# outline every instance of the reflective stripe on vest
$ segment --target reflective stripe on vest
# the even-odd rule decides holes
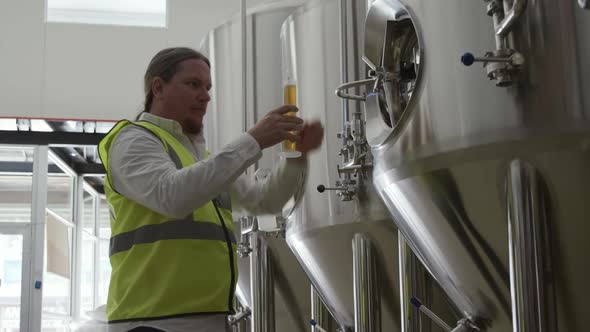
[[[162,240],[185,239],[226,241],[226,236],[222,227],[209,222],[189,220],[174,220],[160,224],[143,226],[135,230],[113,236],[110,240],[110,249],[109,256],[124,251],[131,249],[134,245],[151,243]],[[230,233],[231,242],[235,244],[236,240],[235,235]]]

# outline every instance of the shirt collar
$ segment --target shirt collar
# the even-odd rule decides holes
[[[161,117],[147,112],[142,112],[139,118],[140,121],[146,121],[156,125],[161,128],[167,131],[177,137],[185,137],[189,138],[191,142],[195,145],[205,145],[205,139],[202,132],[197,135],[193,135],[184,133],[182,127],[178,122],[174,120]]]
[[[184,135],[181,125],[177,121],[157,116],[153,114],[147,112],[143,112],[138,119],[141,121],[146,121],[151,123],[171,133],[176,136],[177,135]]]

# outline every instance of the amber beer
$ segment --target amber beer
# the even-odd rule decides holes
[[[296,85],[292,83],[289,83],[284,86],[284,104],[289,105],[296,105],[297,89]],[[289,158],[293,158],[301,156],[300,152],[296,150],[296,142],[288,140],[284,140],[282,144],[282,152],[285,157]],[[285,114],[290,116],[294,116],[298,113],[294,112],[290,112]]]

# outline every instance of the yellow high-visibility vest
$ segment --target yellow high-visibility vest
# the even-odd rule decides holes
[[[236,247],[229,195],[225,194],[203,205],[181,220],[177,220],[157,213],[116,192],[112,186],[109,165],[109,153],[112,143],[124,127],[131,125],[140,126],[158,137],[178,169],[194,164],[196,160],[184,146],[168,132],[151,123],[143,121],[131,122],[125,120],[118,123],[99,144],[99,154],[106,170],[105,191],[110,211],[111,236],[109,253],[112,271],[107,303],[107,319],[111,322],[163,318],[202,314],[232,313],[237,273]]]

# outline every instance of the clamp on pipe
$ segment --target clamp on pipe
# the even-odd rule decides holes
[[[232,315],[228,316],[228,322],[230,326],[233,326],[246,319],[250,317],[251,315],[251,311],[249,308],[245,308],[244,310],[234,315]]]

